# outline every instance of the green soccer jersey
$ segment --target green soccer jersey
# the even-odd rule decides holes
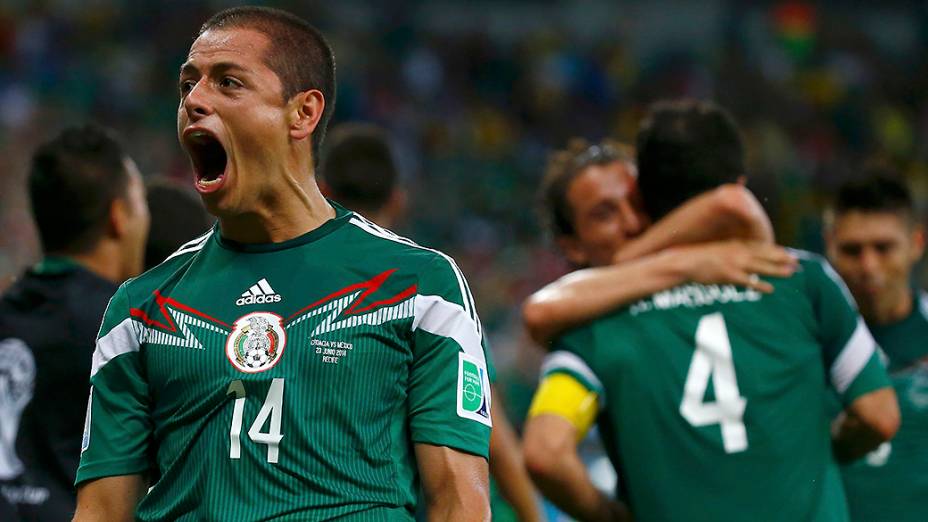
[[[872,453],[850,465],[841,468],[852,520],[863,522],[911,522],[928,520],[928,359],[928,295],[923,292],[917,292],[911,315],[901,321],[891,325],[870,327],[887,358],[890,374],[899,402],[902,422],[899,430],[893,440],[882,445]]]
[[[487,458],[490,432],[490,399],[484,336],[467,283],[452,259],[439,252],[423,248],[339,207],[337,217],[301,237],[279,244],[245,245],[221,238],[218,228],[188,244],[155,269],[122,285],[110,302],[97,340],[78,483],[105,476],[148,473],[153,487],[137,507],[138,520],[328,520],[412,520],[418,489],[414,443],[445,446]]]
[[[790,278],[772,280],[776,290],[770,296],[732,286],[689,284],[659,293],[563,336],[543,365],[543,374],[566,372],[599,396],[599,426],[608,451],[623,479],[623,493],[638,521],[842,521],[848,518],[840,477],[832,457],[824,396],[830,383],[845,402],[889,384],[872,337],[857,314],[846,288],[822,258],[800,252],[800,270]]]

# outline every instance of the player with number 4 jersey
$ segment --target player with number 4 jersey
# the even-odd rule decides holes
[[[776,290],[768,295],[729,286],[686,285],[657,294],[562,337],[543,365],[543,383],[533,407],[533,414],[562,412],[582,430],[589,427],[596,416],[613,457],[623,471],[625,495],[636,517],[645,520],[736,520],[748,514],[754,520],[845,520],[844,494],[831,455],[831,445],[824,407],[824,391],[829,383],[839,392],[845,404],[888,383],[875,349],[876,345],[824,261],[809,254],[800,258],[800,271],[787,280],[771,280]],[[546,389],[574,389],[576,395],[587,400],[574,405],[547,395]]]
[[[565,509],[591,520],[625,520],[630,513],[637,520],[660,521],[847,521],[847,503],[834,457],[857,458],[892,436],[898,427],[898,406],[876,346],[843,282],[822,258],[796,250],[797,270],[788,277],[764,279],[773,286],[771,294],[743,286],[687,284],[659,292],[561,336],[542,366],[543,379],[532,404],[525,432],[526,462],[543,491]],[[689,199],[725,183],[739,182],[743,172],[743,152],[736,128],[727,113],[705,102],[683,101],[657,104],[639,134],[637,151],[642,195],[649,217],[659,219]],[[576,456],[575,442],[596,421],[622,480],[618,502],[593,489]],[[832,435],[825,405],[828,387],[836,390],[846,408]]]

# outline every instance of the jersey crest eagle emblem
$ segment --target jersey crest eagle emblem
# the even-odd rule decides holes
[[[227,338],[226,347],[226,354],[233,366],[240,371],[247,373],[256,373],[270,369],[279,361],[286,344],[286,335],[281,317],[273,313],[267,312],[255,312],[246,315],[235,321],[233,329]]]

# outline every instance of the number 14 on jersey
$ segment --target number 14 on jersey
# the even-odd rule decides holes
[[[248,436],[253,442],[267,445],[267,462],[275,464],[278,462],[279,444],[283,437],[281,430],[281,424],[284,383],[284,378],[274,378],[269,389],[266,399],[256,418],[248,431]],[[246,396],[243,381],[235,380],[229,386],[227,393],[235,396],[232,421],[229,434],[230,438],[230,459],[241,459],[241,434]],[[261,431],[270,418],[268,432]]]

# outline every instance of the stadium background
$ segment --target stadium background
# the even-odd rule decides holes
[[[412,205],[399,232],[454,255],[470,279],[481,315],[490,333],[507,401],[517,425],[525,412],[539,357],[522,332],[518,314],[523,297],[566,270],[539,228],[532,210],[547,151],[575,135],[631,140],[646,105],[657,98],[683,96],[712,98],[731,110],[742,125],[750,154],[750,183],[772,216],[781,243],[821,251],[819,208],[837,183],[855,174],[866,161],[877,160],[896,166],[910,182],[922,211],[928,204],[928,54],[928,3],[918,2],[843,3],[704,1],[464,1],[372,2],[341,0],[334,2],[265,2],[306,16],[330,38],[338,60],[338,98],[334,123],[362,119],[384,125],[392,135]],[[118,129],[145,175],[189,180],[189,166],[176,140],[177,71],[200,23],[230,2],[74,0],[2,1],[0,9],[0,288],[39,255],[23,184],[28,157],[36,143],[66,124],[92,120]]]

